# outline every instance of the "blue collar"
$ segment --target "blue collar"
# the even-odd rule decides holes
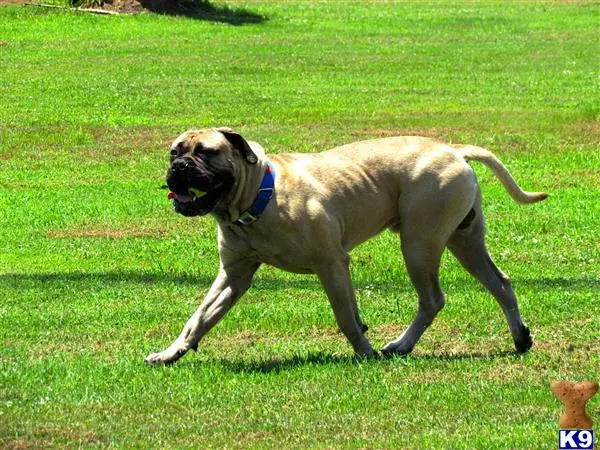
[[[256,221],[263,213],[272,197],[275,183],[275,172],[271,163],[267,161],[267,167],[260,186],[258,194],[253,203],[248,210],[241,214],[239,218],[234,222],[243,225],[248,225]]]

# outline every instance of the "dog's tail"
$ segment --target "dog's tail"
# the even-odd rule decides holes
[[[542,192],[527,192],[522,190],[518,185],[508,170],[496,156],[491,152],[483,148],[469,145],[464,145],[455,147],[466,161],[474,160],[482,163],[491,169],[494,174],[500,181],[509,194],[516,202],[525,204],[538,202],[547,198],[549,194]]]

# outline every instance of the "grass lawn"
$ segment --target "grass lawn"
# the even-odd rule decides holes
[[[30,448],[54,446],[179,447],[453,448],[556,448],[560,405],[549,390],[550,381],[600,379],[600,70],[600,4],[592,1],[500,1],[370,2],[245,0],[229,2],[221,20],[148,15],[107,17],[12,5],[0,6],[0,447]],[[442,285],[448,296],[447,305],[410,357],[356,362],[316,279],[261,267],[252,289],[193,352],[172,367],[148,367],[142,360],[149,352],[162,349],[175,338],[216,275],[215,223],[211,217],[188,219],[172,213],[163,187],[170,140],[187,128],[226,125],[261,143],[269,152],[320,151],[339,144],[380,136],[415,134],[488,147],[500,156],[524,189],[549,191],[549,200],[532,206],[517,206],[483,165],[473,164],[481,182],[488,221],[488,246],[498,265],[511,276],[525,318],[536,338],[531,352],[523,357],[512,353],[512,341],[499,306],[447,253],[443,258]],[[401,333],[416,311],[416,296],[406,274],[396,235],[386,232],[352,252],[352,272],[369,337],[377,348]],[[589,413],[600,423],[599,394],[588,404]]]

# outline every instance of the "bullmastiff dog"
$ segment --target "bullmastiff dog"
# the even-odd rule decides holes
[[[427,138],[411,136],[383,138],[349,144],[320,153],[279,154],[266,156],[262,147],[227,128],[188,131],[177,137],[171,146],[167,182],[175,211],[185,216],[212,214],[218,224],[219,272],[203,302],[187,322],[178,338],[166,350],[146,356],[149,364],[172,364],[192,349],[196,350],[200,340],[235,304],[250,286],[254,274],[263,262],[290,272],[316,274],[325,290],[339,327],[358,355],[370,356],[376,353],[365,334],[368,327],[361,320],[349,272],[350,250],[386,229],[398,234],[408,274],[418,294],[418,311],[407,330],[382,348],[384,354],[409,354],[446,302],[438,278],[440,259],[445,248],[449,249],[469,273],[482,283],[496,299],[506,317],[517,352],[526,352],[532,345],[532,338],[520,315],[516,297],[507,276],[494,264],[485,246],[481,191],[469,161],[478,161],[489,167],[513,199],[520,203],[534,203],[546,198],[548,194],[524,192],[497,157],[486,149],[469,145],[450,145]]]

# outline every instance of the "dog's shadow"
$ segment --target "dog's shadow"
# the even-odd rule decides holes
[[[425,362],[453,362],[465,360],[496,360],[519,357],[523,356],[513,351],[498,351],[489,353],[475,352],[434,354],[400,355],[385,356],[380,354],[374,357],[364,358],[348,355],[335,354],[324,352],[316,352],[305,355],[298,355],[254,361],[237,359],[220,358],[212,361],[219,365],[226,371],[238,374],[249,373],[259,373],[264,374],[277,373],[309,366],[347,366],[364,364],[377,365],[399,363],[408,366]],[[207,361],[188,361],[187,365],[200,367]]]
[[[271,358],[257,361],[220,358],[217,363],[227,371],[238,373],[262,373],[264,374],[281,372],[295,369],[306,366],[313,365],[323,366],[332,365],[344,365],[357,363],[358,359],[351,356],[342,355],[323,352],[317,352],[304,355],[297,355],[279,358]]]

